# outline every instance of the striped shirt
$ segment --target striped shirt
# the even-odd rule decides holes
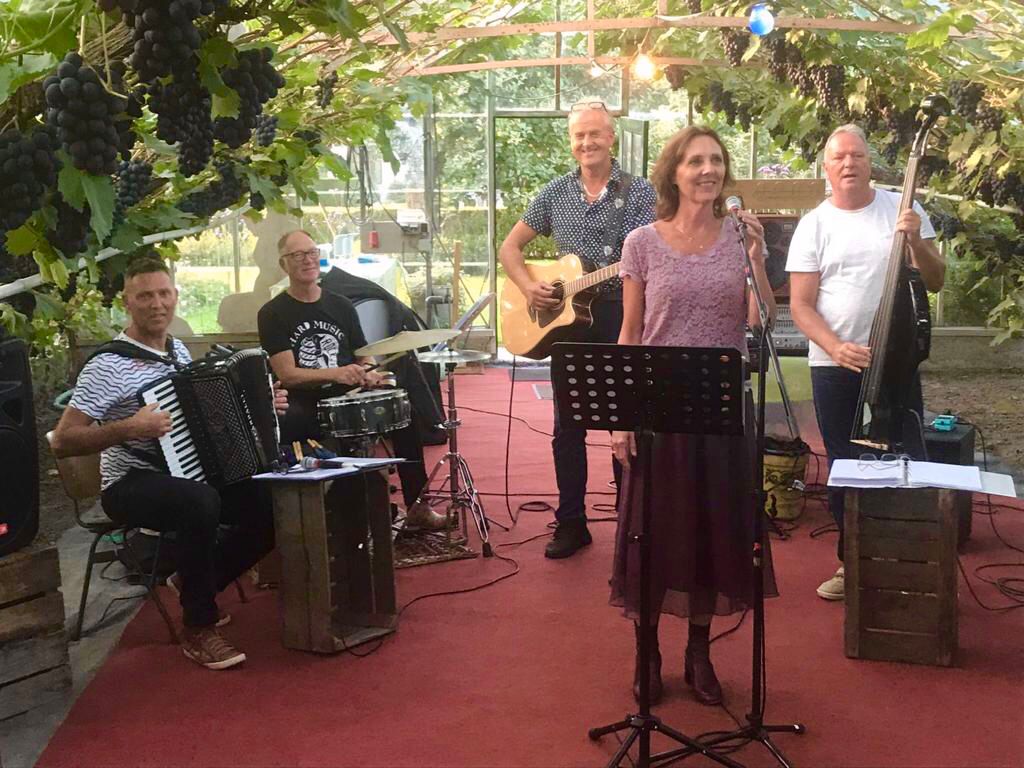
[[[174,372],[172,363],[124,357],[113,353],[104,353],[90,359],[80,373],[69,404],[101,424],[122,420],[133,416],[140,408],[137,393],[140,388],[153,381]],[[103,450],[101,457],[101,489],[106,490],[134,468],[153,470],[160,469],[127,449],[160,455],[161,451],[157,439],[134,439]],[[183,342],[175,338],[172,347],[175,359],[180,363],[187,363],[192,360]],[[136,341],[122,333],[116,338],[132,343],[149,352],[164,355],[162,351],[151,348]]]

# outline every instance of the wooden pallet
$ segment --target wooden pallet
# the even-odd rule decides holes
[[[0,721],[21,714],[65,695],[71,685],[71,674],[64,623],[65,618],[57,546],[25,549],[0,559]]]
[[[955,664],[958,637],[957,610],[957,517],[958,491],[921,488],[917,489],[847,489],[845,511],[845,652],[848,657],[947,666]]]

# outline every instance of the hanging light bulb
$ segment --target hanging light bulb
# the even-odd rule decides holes
[[[591,77],[595,80],[605,74],[605,70],[594,60],[592,58],[589,72]]]
[[[633,65],[633,71],[634,75],[638,80],[645,81],[652,80],[657,72],[657,68],[653,60],[646,53],[642,52],[636,56]]]
[[[759,3],[752,6],[748,21],[748,29],[754,34],[758,36],[763,36],[768,34],[775,28],[775,19],[768,5],[764,3]]]

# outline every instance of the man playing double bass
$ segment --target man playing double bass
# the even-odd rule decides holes
[[[918,203],[898,215],[900,195],[872,188],[870,154],[864,132],[856,125],[844,125],[834,130],[825,145],[823,166],[833,195],[801,219],[791,241],[786,269],[790,272],[791,310],[794,322],[810,341],[808,357],[816,415],[830,466],[835,459],[855,459],[866,449],[850,442],[855,420],[863,370],[871,364],[873,351],[867,347],[874,317],[880,303],[894,233],[901,230],[906,235],[910,261],[919,271],[926,289],[937,293],[944,283],[945,263],[934,243],[935,232],[924,210]],[[838,554],[841,562],[844,548],[843,489],[828,489],[829,507],[840,531]],[[844,599],[844,570],[841,565],[834,575],[818,587],[817,594],[828,601]],[[910,407],[920,415],[923,409],[920,381],[915,374],[909,399]]]
[[[574,103],[569,114],[568,127],[571,150],[579,165],[577,169],[548,183],[513,228],[500,248],[499,257],[509,279],[513,281],[535,309],[549,309],[559,306],[552,284],[534,280],[527,270],[522,249],[538,235],[553,237],[560,255],[574,253],[591,268],[600,268],[619,261],[623,241],[629,232],[654,220],[655,192],[645,179],[627,177],[610,154],[615,138],[615,123],[604,102],[593,100]],[[586,432],[582,428],[560,425],[556,409],[552,444],[559,495],[554,539],[544,549],[547,558],[566,558],[592,542],[586,525],[585,502],[587,478]],[[600,293],[591,306],[594,322],[577,341],[616,343],[622,321],[622,280],[616,277],[594,287]],[[621,217],[613,215],[621,207]],[[615,221],[621,222],[615,232]]]

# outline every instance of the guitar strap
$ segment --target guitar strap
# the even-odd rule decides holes
[[[629,174],[623,171],[620,175],[612,205],[612,209],[609,215],[606,227],[603,250],[605,257],[610,257],[615,251],[621,231],[627,203],[631,192],[633,177]]]

